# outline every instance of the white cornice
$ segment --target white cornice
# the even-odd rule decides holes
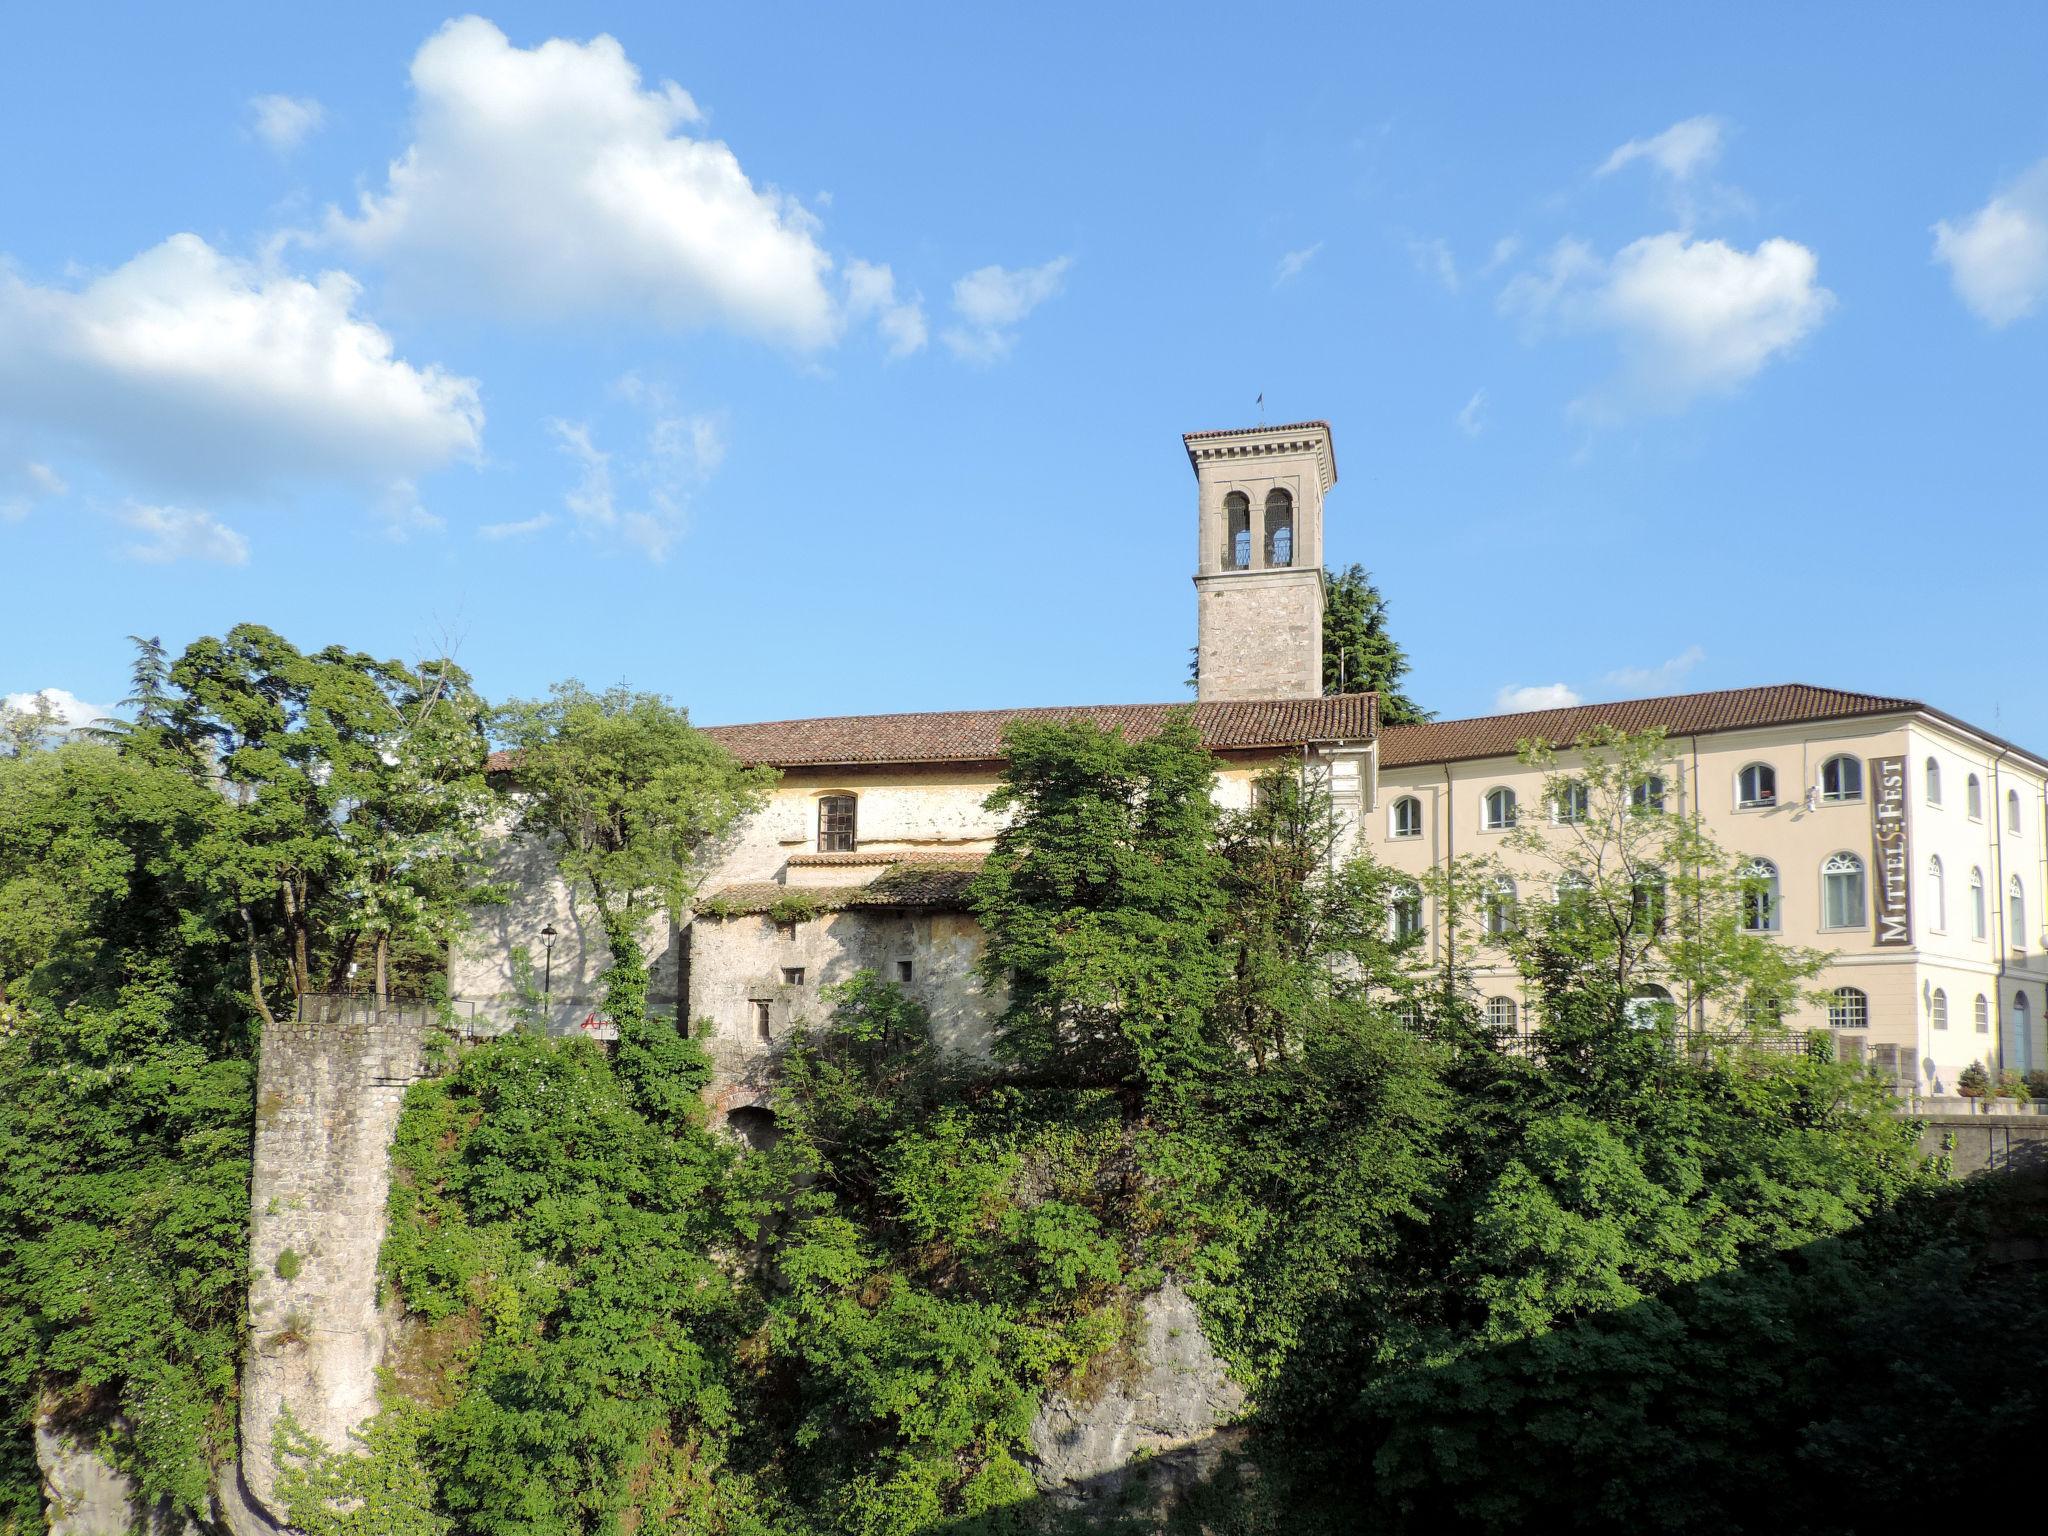
[[[1337,481],[1333,447],[1329,429],[1320,423],[1273,428],[1250,428],[1220,433],[1186,434],[1183,439],[1191,464],[1199,475],[1203,461],[1251,460],[1286,455],[1311,454],[1316,460],[1321,489],[1326,493]]]

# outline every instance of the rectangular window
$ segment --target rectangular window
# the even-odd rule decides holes
[[[857,850],[856,821],[856,796],[849,794],[823,796],[818,803],[818,851],[823,852],[852,852]]]
[[[751,1001],[751,1008],[755,1032],[758,1040],[765,1042],[770,1040],[772,1031],[771,1003],[763,998]]]
[[[793,941],[797,938],[798,924],[792,920],[785,920],[776,922],[776,930],[779,938],[784,941]]]
[[[785,985],[803,985],[805,978],[805,971],[803,967],[782,967],[782,980]]]
[[[896,964],[898,983],[909,984],[913,978],[913,962],[909,960],[898,960]]]

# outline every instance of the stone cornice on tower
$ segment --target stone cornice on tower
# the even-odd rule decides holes
[[[1314,454],[1321,490],[1326,493],[1337,481],[1331,430],[1327,421],[1315,420],[1280,425],[1192,432],[1182,435],[1191,466],[1199,474],[1202,460],[1249,459],[1280,455]]]

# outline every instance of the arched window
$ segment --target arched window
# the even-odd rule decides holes
[[[1484,811],[1483,824],[1487,829],[1500,830],[1511,828],[1516,824],[1516,795],[1512,788],[1498,787],[1487,792],[1483,802]]]
[[[1511,1032],[1516,1028],[1517,1010],[1515,999],[1505,996],[1495,996],[1487,1000],[1486,1009],[1487,1021],[1490,1027],[1499,1032]]]
[[[2016,874],[2010,878],[2008,890],[2008,930],[2005,943],[2012,948],[2027,948],[2027,931],[2025,919],[2025,899],[2023,883],[2020,876]]]
[[[1966,787],[1966,812],[1970,819],[1981,821],[1983,816],[1982,793],[1982,785],[1980,779],[1974,772],[1967,776]]]
[[[1829,1021],[1832,1028],[1858,1030],[1867,1028],[1869,1020],[1867,995],[1860,990],[1852,987],[1842,987],[1834,990],[1829,1003]]]
[[[1225,565],[1227,569],[1250,569],[1252,561],[1252,542],[1249,499],[1241,492],[1231,492],[1224,499],[1228,543],[1225,552]]]
[[[1550,803],[1552,823],[1560,826],[1585,822],[1589,813],[1589,790],[1583,782],[1567,781],[1559,786]]]
[[[2017,789],[2009,789],[2007,795],[2007,827],[2009,832],[2016,833],[2021,832],[2021,799]]]
[[[1752,763],[1741,769],[1738,778],[1738,808],[1768,807],[1776,803],[1776,771],[1768,764]]]
[[[1925,759],[1924,770],[1925,798],[1927,805],[1939,807],[1942,803],[1941,775],[1939,762],[1934,757],[1930,756]]]
[[[1987,910],[1985,881],[1981,868],[1973,867],[1970,876],[1971,930],[1973,939],[1981,941],[1987,937]]]
[[[1853,853],[1841,852],[1830,857],[1822,866],[1823,886],[1823,904],[1822,927],[1829,929],[1847,929],[1865,926],[1867,919],[1864,865],[1860,858]]]
[[[1665,804],[1665,783],[1660,775],[1650,775],[1634,787],[1631,797],[1633,807],[1639,811],[1663,812]]]
[[[1396,891],[1391,904],[1393,937],[1397,942],[1418,938],[1423,932],[1423,898],[1418,888],[1408,886]]]
[[[857,850],[856,795],[843,793],[823,796],[818,800],[818,835],[817,846],[819,852],[851,852]]]
[[[1265,502],[1265,556],[1268,567],[1281,568],[1291,566],[1294,560],[1293,545],[1294,538],[1293,499],[1286,490],[1275,488],[1268,493]]]
[[[1948,1005],[1945,990],[1937,987],[1931,995],[1929,1006],[1930,1025],[1933,1030],[1946,1031],[1948,1027]]]
[[[1421,802],[1414,796],[1404,796],[1395,800],[1391,808],[1391,835],[1396,838],[1420,837],[1423,831]]]
[[[1741,883],[1741,897],[1743,926],[1746,931],[1761,933],[1778,931],[1780,926],[1780,876],[1776,865],[1768,859],[1759,857],[1751,861],[1743,872]]]
[[[1931,931],[1944,932],[1946,927],[1945,879],[1943,865],[1939,855],[1930,856],[1927,868],[1929,917]]]
[[[1675,1000],[1669,990],[1655,983],[1636,987],[1625,1006],[1625,1016],[1630,1025],[1638,1029],[1651,1029],[1674,1022],[1676,1014]]]
[[[1974,1019],[1975,1031],[1980,1034],[1990,1034],[1990,1011],[1987,997],[1981,993],[1976,996],[1974,1003]]]
[[[1823,800],[1829,802],[1848,802],[1860,800],[1863,796],[1863,780],[1862,765],[1857,758],[1846,755],[1838,755],[1825,761],[1821,770],[1821,788]]]
[[[2006,1066],[2024,1073],[2029,1070],[2031,1063],[2031,1013],[2029,997],[2023,992],[2016,992],[2013,997],[2011,1050],[2007,1052]]]
[[[1637,875],[1631,885],[1631,929],[1638,933],[1662,934],[1665,926],[1667,903],[1667,882],[1662,872],[1653,870]]]
[[[1516,905],[1518,894],[1516,885],[1512,878],[1501,875],[1487,894],[1484,903],[1484,924],[1487,934],[1498,937],[1512,932],[1515,926]]]

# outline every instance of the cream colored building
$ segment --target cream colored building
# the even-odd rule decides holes
[[[1759,930],[1833,955],[1816,987],[1839,998],[1786,1019],[1791,1028],[1833,1028],[1845,1049],[1881,1062],[1916,1093],[1948,1094],[1969,1061],[2022,1071],[2048,1065],[2047,840],[2048,762],[1918,702],[1789,684],[1383,729],[1379,739],[1374,804],[1364,848],[1385,864],[1418,875],[1463,854],[1500,854],[1533,894],[1543,894],[1540,861],[1505,851],[1506,821],[1545,829],[1552,819],[1541,772],[1518,761],[1519,741],[1575,742],[1600,725],[1666,731],[1670,761],[1663,790],[1667,814],[1697,815],[1722,848],[1765,865],[1778,899],[1755,913]],[[1528,1002],[1497,949],[1476,933],[1460,955],[1499,1020],[1523,1016]],[[1426,900],[1422,919],[1437,956],[1453,939]],[[1884,818],[1888,791],[1901,815]]]
[[[1515,761],[1516,742],[1530,735],[1567,743],[1597,723],[1668,731],[1675,756],[1666,808],[1701,815],[1721,843],[1776,866],[1782,937],[1837,952],[1822,983],[1846,992],[1833,1020],[1849,1048],[1886,1061],[1917,1092],[1946,1092],[1967,1060],[2020,1068],[2048,1064],[2043,925],[2048,916],[2048,763],[1916,702],[1790,685],[1380,730],[1371,695],[1322,697],[1323,514],[1337,469],[1325,422],[1190,434],[1183,440],[1197,484],[1198,732],[1220,761],[1219,800],[1242,806],[1258,772],[1281,761],[1323,772],[1361,850],[1415,875],[1454,856],[1500,846],[1486,800],[1540,810],[1541,778]],[[649,929],[655,997],[703,1034],[719,1068],[716,1101],[741,1122],[765,1102],[774,1057],[797,1021],[823,1019],[821,989],[866,966],[902,983],[930,1007],[941,1038],[957,1051],[982,1050],[993,1005],[973,973],[980,940],[964,888],[1000,827],[983,803],[999,781],[1002,731],[1016,719],[1088,719],[1139,735],[1159,729],[1174,703],[824,718],[709,728],[737,757],[782,771],[769,803],[724,853],[694,911]],[[595,1026],[604,950],[600,928],[536,849],[508,841],[502,855],[516,898],[489,912],[450,966],[457,1000],[487,1017],[508,1012],[515,948],[547,968],[556,1029]],[[1881,934],[1875,910],[1874,766],[1891,758],[1906,765],[1884,849],[1911,864],[1910,916]],[[1526,999],[1489,954],[1463,955],[1493,1006],[1526,1013]]]

